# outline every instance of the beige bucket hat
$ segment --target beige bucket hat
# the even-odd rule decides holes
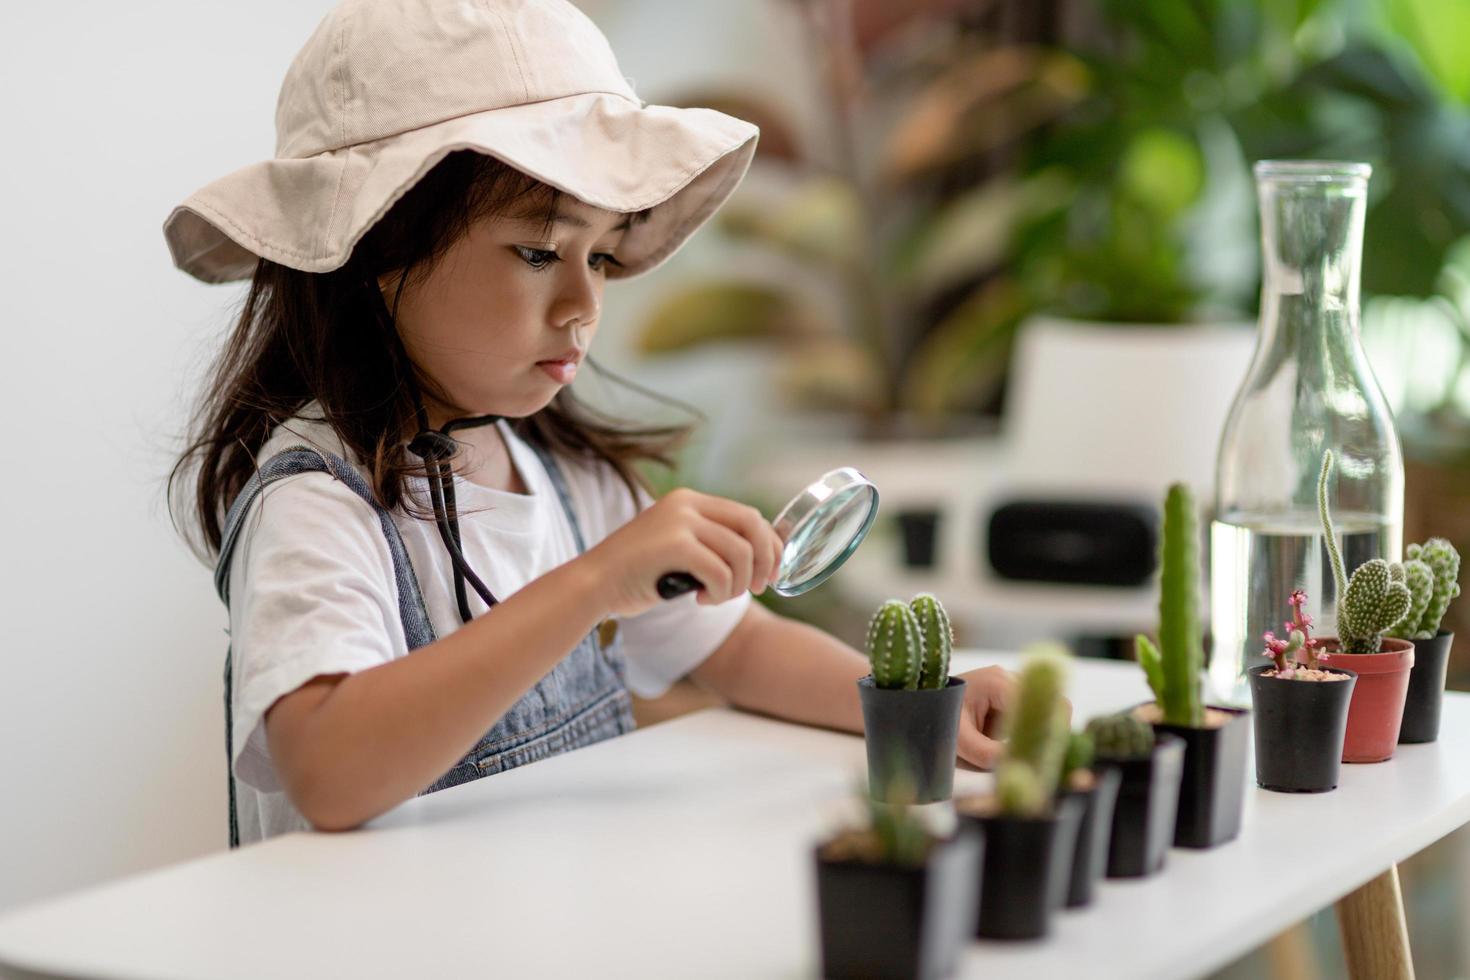
[[[345,265],[355,244],[395,201],[449,152],[466,148],[488,154],[592,206],[619,212],[651,210],[648,221],[630,227],[608,276],[631,277],[659,265],[725,201],[748,169],[758,138],[757,126],[714,110],[646,105],[623,76],[605,37],[586,15],[564,0],[342,0],[322,21],[287,70],[277,102],[275,158],[242,168],[203,187],[170,212],[163,229],[175,265],[202,281],[216,283],[251,278],[258,256],[306,272],[327,272]]]

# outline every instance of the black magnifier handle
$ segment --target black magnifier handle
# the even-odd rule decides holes
[[[662,575],[657,584],[657,592],[663,599],[671,599],[688,592],[702,588],[702,583],[688,572],[673,572]]]

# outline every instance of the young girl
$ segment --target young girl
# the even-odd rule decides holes
[[[238,322],[215,367],[170,491],[194,475],[191,511],[231,621],[225,672],[232,845],[300,828],[350,829],[410,798],[605,739],[633,728],[629,692],[654,697],[685,674],[737,706],[808,724],[861,731],[856,679],[868,672],[865,657],[820,630],[785,619],[750,601],[774,578],[782,541],[753,507],[681,488],[655,502],[632,463],[668,459],[683,430],[619,426],[576,399],[569,387],[596,336],[605,280],[641,274],[662,262],[727,198],[748,167],[758,134],[752,125],[713,111],[644,105],[622,76],[604,37],[584,15],[562,0],[346,0],[327,15],[288,70],[277,105],[277,156],[212,182],[171,213],[164,230],[175,264],[206,283],[252,279]],[[959,751],[969,762],[988,767],[998,747],[986,734],[1008,695],[1010,677],[994,668],[970,673]],[[657,595],[660,576],[688,570],[703,588],[671,601]]]

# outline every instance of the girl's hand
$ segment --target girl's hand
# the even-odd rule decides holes
[[[783,546],[781,538],[756,508],[731,500],[683,488],[671,491],[576,560],[591,564],[601,584],[606,616],[635,616],[665,601],[655,589],[660,578],[670,572],[687,571],[704,585],[696,594],[700,605],[720,604],[747,590],[760,594],[776,575]]]
[[[998,666],[990,666],[955,675],[967,681],[958,737],[958,754],[961,759],[982,769],[991,770],[1003,755],[1004,745],[999,739],[1002,719],[1012,705],[1018,679],[1014,673]],[[1067,701],[1066,710],[1070,726],[1071,703]]]

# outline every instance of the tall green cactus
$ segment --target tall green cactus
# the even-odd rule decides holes
[[[1151,753],[1155,743],[1155,733],[1151,726],[1127,712],[1093,718],[1086,726],[1086,733],[1092,736],[1097,758],[1114,760],[1140,758]]]
[[[1460,593],[1458,578],[1461,556],[1448,540],[1435,537],[1422,544],[1410,544],[1406,550],[1407,559],[1404,563],[1405,582],[1412,596],[1410,611],[1390,631],[1390,635],[1408,639],[1429,639],[1436,635],[1450,601]]]
[[[1063,695],[1068,669],[1066,655],[1053,645],[1032,646],[1021,670],[1013,709],[1009,714],[1006,753],[997,771],[997,796],[1002,812],[1018,816],[1033,816],[1049,810],[1057,785],[1068,740],[1068,727]]]
[[[953,642],[953,631],[948,614],[936,596],[929,593],[921,593],[913,598],[909,604],[918,622],[923,642],[923,656],[920,680],[918,685],[920,689],[936,689],[946,687],[949,681],[949,668]]]
[[[1188,485],[1176,482],[1167,491],[1160,551],[1159,647],[1142,634],[1135,638],[1136,653],[1168,724],[1199,728],[1204,722],[1204,708],[1201,692],[1204,658],[1198,610],[1200,562],[1197,509]]]
[[[878,688],[914,690],[918,688],[924,657],[923,639],[918,620],[909,604],[899,599],[892,599],[883,603],[870,621],[866,641],[866,651],[871,664],[874,682]]]
[[[1411,608],[1412,600],[1403,566],[1383,559],[1371,559],[1356,567],[1350,579],[1346,576],[1327,502],[1327,486],[1334,460],[1332,450],[1326,450],[1318,483],[1318,508],[1337,592],[1337,634],[1342,651],[1351,654],[1370,654],[1379,652],[1384,635],[1405,617]]]

